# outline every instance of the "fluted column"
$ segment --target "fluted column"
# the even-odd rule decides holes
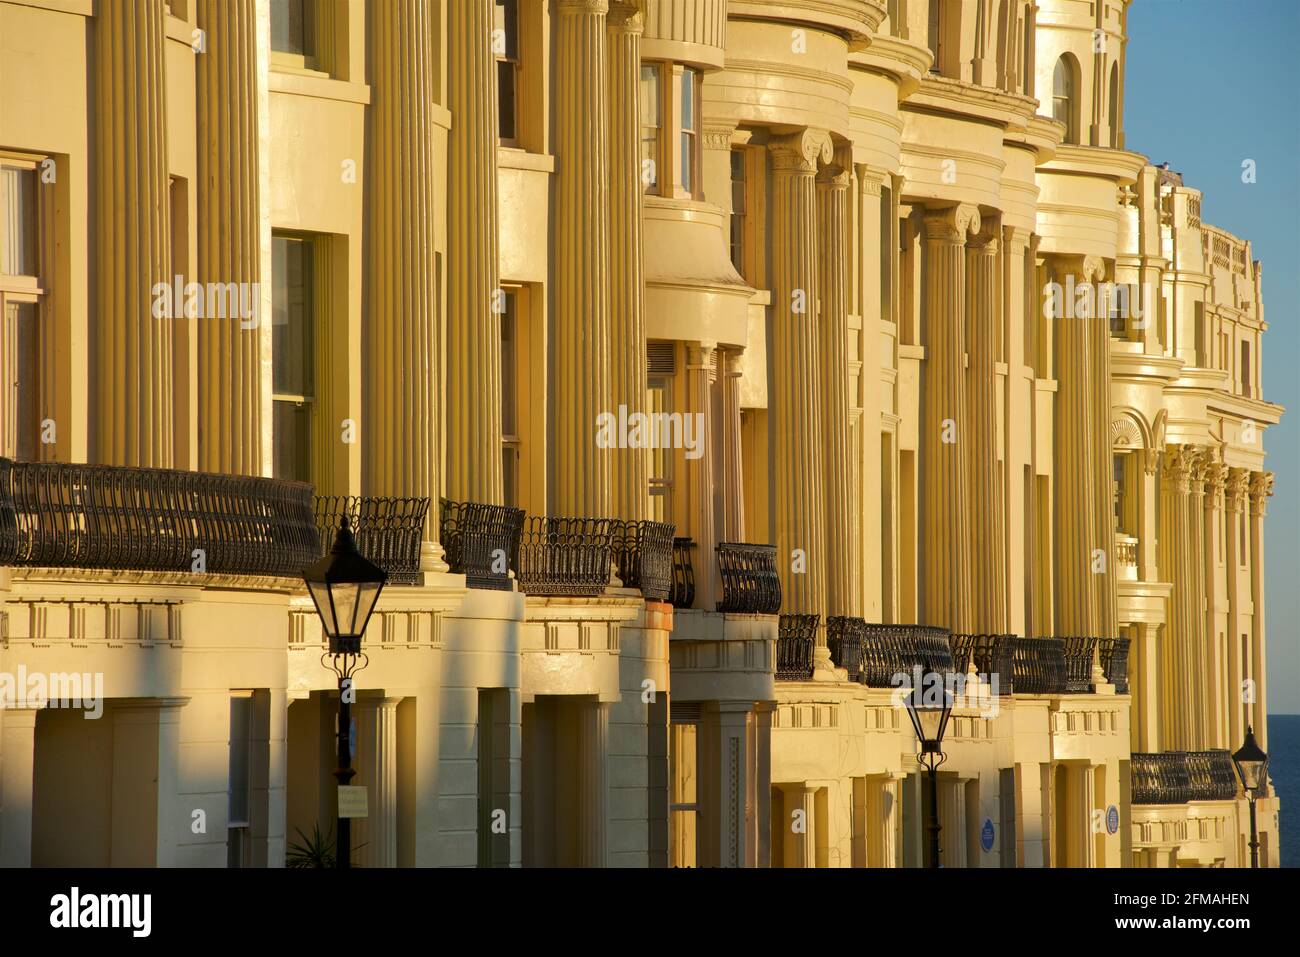
[[[718,352],[718,372],[721,388],[722,472],[720,481],[715,484],[720,490],[722,537],[724,541],[745,541],[741,425],[740,386],[742,375],[742,350],[729,349]]]
[[[853,518],[849,372],[849,187],[852,174],[851,157],[842,149],[832,164],[825,167],[817,178],[819,332],[822,396],[821,438],[822,442],[826,544],[824,563],[827,593],[825,614],[829,616],[860,615],[861,589],[856,571],[855,526]]]
[[[609,776],[607,760],[610,704],[592,700],[580,704],[579,725],[578,861],[580,867],[601,868],[606,867],[606,859]]]
[[[1111,416],[1111,377],[1109,309],[1098,294],[1093,296],[1093,314],[1088,318],[1091,381],[1090,388],[1094,408],[1090,435],[1094,446],[1095,494],[1093,517],[1095,525],[1093,548],[1105,556],[1104,562],[1097,564],[1089,578],[1096,616],[1096,630],[1084,633],[1090,636],[1115,637],[1119,635],[1117,612],[1116,534],[1113,500],[1114,491],[1113,450],[1110,432]],[[1088,256],[1084,261],[1086,274],[1094,284],[1094,289],[1100,289],[1107,276],[1104,260]]]
[[[233,283],[238,290],[253,290],[250,303],[255,310],[260,306],[261,259],[256,0],[202,0],[197,9],[199,27],[206,32],[206,51],[195,58],[198,111],[198,212],[197,281],[202,284]],[[262,474],[261,337],[259,317],[245,319],[238,315],[198,321],[198,368],[199,468],[206,471],[255,475]]]
[[[1228,740],[1234,749],[1244,738],[1247,721],[1252,717],[1243,699],[1242,687],[1246,674],[1243,665],[1243,655],[1246,649],[1242,640],[1243,611],[1240,584],[1240,569],[1243,563],[1241,525],[1250,485],[1250,471],[1242,468],[1232,468],[1229,473],[1225,494],[1227,516],[1226,551],[1228,617],[1227,626],[1227,672]]]
[[[171,467],[174,460],[173,409],[173,319],[152,317],[154,285],[171,283],[169,193],[165,106],[165,0],[122,0],[97,4],[92,22],[95,72],[90,87],[96,118],[92,170],[95,217],[92,322],[95,326],[93,379],[94,457],[98,463],[147,467]],[[180,314],[184,303],[172,303],[173,312]]]
[[[1205,564],[1204,507],[1206,472],[1209,463],[1206,450],[1198,449],[1197,463],[1191,470],[1188,509],[1189,551],[1182,577],[1175,581],[1175,588],[1184,588],[1187,598],[1187,629],[1190,654],[1189,675],[1191,682],[1191,750],[1202,750],[1208,747],[1210,721],[1208,713],[1212,705],[1209,681],[1210,656],[1205,627]]]
[[[1164,671],[1166,678],[1162,706],[1161,742],[1164,748],[1170,750],[1188,749],[1193,736],[1191,726],[1191,648],[1189,638],[1190,603],[1188,599],[1184,571],[1189,561],[1191,543],[1189,526],[1190,476],[1197,457],[1196,451],[1190,448],[1169,447],[1163,456],[1160,501],[1160,537],[1159,541],[1161,576],[1172,584],[1166,633]]]
[[[368,227],[371,245],[367,291],[367,351],[368,428],[362,433],[370,452],[369,494],[430,497],[436,502],[441,490],[443,365],[436,278],[436,185],[440,172],[433,137],[438,65],[435,12],[421,0],[395,0],[369,6],[371,83]],[[431,507],[425,529],[420,563],[425,571],[446,571],[438,538],[438,510]]]
[[[1200,571],[1204,601],[1202,621],[1205,655],[1203,670],[1205,675],[1207,699],[1202,704],[1208,726],[1204,748],[1223,748],[1229,746],[1231,740],[1227,737],[1229,689],[1228,685],[1226,636],[1220,634],[1217,624],[1219,550],[1224,497],[1228,468],[1217,460],[1208,463],[1205,470],[1205,488],[1201,521],[1203,543],[1203,559]]]
[[[712,447],[711,380],[714,369],[715,342],[693,342],[687,344],[687,397],[688,415],[703,426],[702,432],[696,436],[702,454],[693,459],[686,458],[686,480],[693,511],[693,534],[697,547],[696,587],[697,607],[713,611],[717,595],[715,547],[717,543],[714,501],[715,473]]]
[[[612,513],[611,458],[617,452],[599,448],[595,439],[599,414],[615,413],[610,372],[611,340],[608,145],[607,127],[606,0],[557,0],[558,15],[555,19],[554,100],[557,163],[554,232],[554,351],[555,415],[552,502],[557,514],[604,517]]]
[[[367,816],[354,822],[353,838],[358,849],[361,866],[376,868],[397,867],[397,789],[398,767],[397,710],[401,698],[359,698],[357,754],[359,772],[357,783],[367,787]]]
[[[831,139],[822,131],[805,130],[770,142],[772,172],[772,259],[771,263],[773,355],[782,359],[775,364],[770,409],[773,418],[777,560],[783,591],[782,612],[822,615],[822,627],[818,628],[817,659],[824,664],[830,659],[825,647],[826,588],[825,567],[824,455],[818,431],[823,421],[821,394],[822,366],[818,325],[818,269],[816,177],[818,162],[831,160]]]
[[[1051,258],[1052,278],[1064,291],[1064,314],[1047,318],[1054,329],[1055,369],[1058,385],[1055,409],[1054,447],[1056,594],[1055,634],[1073,636],[1098,636],[1101,623],[1096,549],[1100,549],[1108,573],[1114,545],[1113,534],[1109,542],[1102,540],[1097,509],[1104,505],[1109,511],[1109,479],[1101,485],[1103,474],[1098,462],[1097,430],[1108,431],[1109,421],[1098,423],[1099,405],[1095,394],[1097,351],[1092,328],[1094,321],[1093,309],[1079,316],[1071,294],[1078,284],[1092,282],[1094,262],[1078,256],[1058,256]]]
[[[966,404],[965,373],[965,243],[968,235],[980,230],[980,214],[974,206],[961,205],[925,212],[926,304],[923,318],[925,358],[921,394],[921,505],[922,557],[920,573],[922,623],[967,633],[972,627],[969,471],[967,463],[974,437]]]
[[[969,361],[966,372],[970,446],[966,461],[970,470],[969,489],[971,513],[971,580],[973,627],[978,634],[1004,634],[1007,630],[1007,600],[1004,537],[1004,491],[998,468],[998,380],[996,368],[1002,312],[999,291],[999,248],[1000,224],[986,221],[967,247],[967,261],[970,301],[968,305],[967,350]]]
[[[628,412],[645,411],[647,367],[644,327],[644,299],[642,197],[640,174],[640,50],[644,19],[636,0],[611,0],[607,33],[608,54],[609,142],[611,381],[614,406],[627,406]],[[631,447],[612,452],[613,516],[639,522],[649,514],[649,450]]]
[[[1249,722],[1253,725],[1259,745],[1267,751],[1268,747],[1266,643],[1264,582],[1264,521],[1268,499],[1274,492],[1274,472],[1255,472],[1250,477],[1250,567],[1253,626],[1251,633],[1252,678],[1256,687]]]
[[[501,301],[498,293],[498,198],[496,61],[492,50],[493,0],[460,0],[447,5],[448,106],[452,115],[447,158],[448,193],[446,362],[447,366],[447,423],[446,490],[451,499],[498,503],[502,502],[501,389]],[[393,52],[404,58],[401,48]]]

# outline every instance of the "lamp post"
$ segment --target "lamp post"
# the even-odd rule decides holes
[[[342,519],[330,553],[303,571],[303,577],[322,623],[328,642],[328,650],[321,659],[338,677],[339,701],[337,740],[338,767],[334,772],[339,787],[346,786],[356,773],[351,766],[350,733],[354,675],[368,664],[368,657],[361,651],[362,637],[387,577],[385,572],[362,556],[358,549],[346,514]],[[339,815],[336,827],[336,868],[350,868],[350,819]]]
[[[907,709],[919,744],[918,761],[927,768],[930,785],[929,846],[930,867],[939,868],[940,860],[937,769],[947,759],[940,747],[953,704],[953,696],[940,672],[927,671],[920,677],[919,686],[912,688],[907,699]]]
[[[1246,737],[1242,747],[1231,756],[1241,782],[1248,795],[1250,814],[1250,836],[1251,868],[1259,868],[1257,823],[1256,812],[1256,799],[1266,780],[1266,772],[1269,756],[1259,746],[1253,733],[1253,727],[1248,726]]]

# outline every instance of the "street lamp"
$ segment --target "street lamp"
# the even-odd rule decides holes
[[[1241,782],[1248,795],[1250,812],[1250,836],[1251,868],[1259,868],[1258,852],[1259,848],[1256,813],[1256,800],[1259,792],[1264,787],[1269,756],[1259,746],[1253,733],[1253,728],[1248,726],[1246,737],[1242,747],[1231,756]]]
[[[938,868],[940,855],[939,836],[937,769],[947,759],[940,747],[953,705],[953,696],[941,673],[928,671],[921,676],[919,686],[912,688],[907,700],[907,708],[919,745],[918,761],[927,768],[930,785],[929,847],[931,868]]]
[[[342,518],[330,553],[303,571],[303,577],[322,623],[329,649],[320,660],[337,675],[339,690],[337,768],[334,773],[340,788],[347,785],[356,773],[352,768],[350,743],[352,686],[354,675],[368,664],[368,657],[361,651],[362,637],[387,577],[384,571],[361,555],[357,548],[347,515]],[[336,868],[350,868],[350,818],[340,815],[337,819]]]

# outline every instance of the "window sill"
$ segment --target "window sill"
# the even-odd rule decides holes
[[[273,93],[279,93],[368,105],[371,99],[369,85],[335,79],[326,74],[315,71],[298,70],[273,64],[269,77],[269,90]]]
[[[499,169],[514,169],[553,173],[555,168],[555,158],[552,154],[533,153],[521,148],[501,145],[497,152]]]

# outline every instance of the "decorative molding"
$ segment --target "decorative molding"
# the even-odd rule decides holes
[[[768,147],[772,155],[772,165],[774,170],[816,174],[819,163],[830,163],[834,156],[832,142],[828,132],[811,128],[807,128],[796,133],[774,139],[769,142]]]
[[[968,234],[978,234],[981,228],[981,219],[978,207],[970,204],[960,204],[938,209],[926,208],[923,216],[925,236],[928,239],[959,243],[965,242]]]
[[[1110,428],[1111,447],[1118,449],[1141,449],[1143,445],[1143,437],[1137,423],[1127,416],[1123,416],[1112,420]]]

